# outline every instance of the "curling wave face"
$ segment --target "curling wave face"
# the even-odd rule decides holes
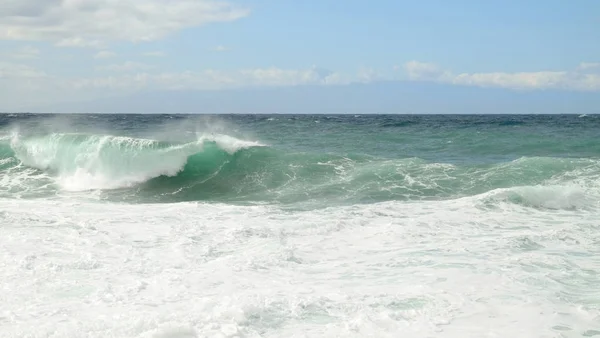
[[[62,189],[75,191],[86,190],[126,188],[162,176],[173,177],[183,171],[190,157],[204,155],[200,162],[212,163],[241,149],[260,145],[257,143],[247,142],[221,135],[216,137],[200,137],[196,142],[177,144],[147,139],[105,135],[65,134],[58,133],[39,137],[23,138],[16,134],[10,141],[10,147],[16,159],[26,166],[44,171],[54,176]]]

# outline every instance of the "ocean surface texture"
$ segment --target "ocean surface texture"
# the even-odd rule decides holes
[[[137,337],[158,338],[239,337],[600,337],[600,116],[537,116],[231,115],[50,115],[0,114],[0,337]]]

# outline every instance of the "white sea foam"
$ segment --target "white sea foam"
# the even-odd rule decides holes
[[[0,199],[0,265],[3,270],[0,319],[2,336],[13,337],[367,337],[564,337],[587,335],[598,329],[600,295],[597,291],[597,272],[600,268],[598,210],[542,209],[500,199],[496,209],[480,208],[487,195],[436,202],[391,202],[307,211],[286,211],[273,206],[240,207],[231,205],[186,203],[153,205],[129,205],[109,203],[88,203],[66,199],[54,201]]]

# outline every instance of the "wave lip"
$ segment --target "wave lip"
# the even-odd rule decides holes
[[[594,202],[582,187],[570,185],[571,186],[561,185],[548,185],[544,186],[541,185],[537,186],[525,186],[497,189],[490,191],[482,196],[482,201],[486,204],[496,205],[501,202],[520,205],[528,207],[543,209],[566,210],[584,209],[592,207]]]
[[[250,148],[255,147],[262,147],[267,146],[257,141],[250,141],[238,139],[234,137],[228,135],[222,134],[216,134],[206,135],[200,134],[196,136],[198,139],[197,143],[202,144],[206,142],[211,142],[217,145],[221,149],[227,152],[232,155],[241,150]]]
[[[174,177],[183,170],[190,156],[207,152],[206,156],[210,157],[212,152],[233,154],[239,150],[263,145],[257,142],[243,141],[227,135],[200,135],[195,142],[175,144],[148,139],[106,135],[93,135],[66,133],[55,133],[50,135],[26,138],[15,135],[11,140],[11,146],[17,159],[27,166],[50,172],[56,177],[56,181],[62,189],[69,191],[104,190],[130,187],[160,176]]]

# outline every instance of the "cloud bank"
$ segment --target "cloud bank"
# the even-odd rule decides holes
[[[9,62],[4,62],[0,61],[0,80],[8,80],[15,81],[15,86],[19,81],[28,80],[46,78],[47,74],[32,67],[26,65]]]
[[[429,81],[459,85],[463,85],[485,87],[496,87],[519,90],[563,89],[568,90],[591,91],[600,91],[600,63],[581,63],[575,70],[565,71],[515,72],[517,73],[495,72],[471,73],[455,73],[445,70],[434,64],[415,61],[405,63],[404,68],[409,79],[416,81]]]
[[[314,67],[302,70],[290,69],[282,69],[274,68],[265,68],[247,69],[235,71],[223,71],[210,69],[202,71],[164,72],[151,73],[147,72],[142,72],[125,75],[121,74],[101,77],[76,79],[67,81],[65,85],[78,89],[103,89],[107,90],[148,89],[222,89],[264,86],[280,86],[341,84],[346,83],[341,75],[327,70]],[[98,69],[113,72],[125,72],[153,68],[149,65],[127,62],[123,64],[111,65]]]
[[[223,1],[212,0],[78,0],[3,0],[0,12],[0,39],[7,40],[50,41],[59,46],[100,48],[113,41],[130,41],[134,42],[158,40],[179,30],[211,23],[233,21],[249,15],[248,10]]]
[[[94,58],[97,59],[101,59],[112,58],[116,56],[116,53],[115,53],[111,51],[102,50],[104,51],[99,51],[99,52],[95,54]]]
[[[87,98],[118,96],[141,91],[180,90],[215,90],[260,87],[284,87],[306,85],[329,86],[394,80],[399,78],[367,68],[361,69],[355,74],[345,74],[316,67],[304,69],[254,68],[228,71],[212,69],[170,72],[151,64],[129,61],[97,66],[95,75],[79,77],[68,77],[51,74],[28,65],[14,62],[0,62],[0,99],[3,103],[3,110],[17,109],[25,103],[29,104],[67,101],[74,97]],[[512,90],[536,91],[553,89],[586,92],[600,92],[600,63],[582,63],[571,71],[551,71],[511,73],[503,72],[453,73],[434,64],[411,61],[395,69],[402,72],[401,78],[408,81],[429,82],[468,87],[501,88]],[[112,54],[97,53],[96,57],[108,57]]]

